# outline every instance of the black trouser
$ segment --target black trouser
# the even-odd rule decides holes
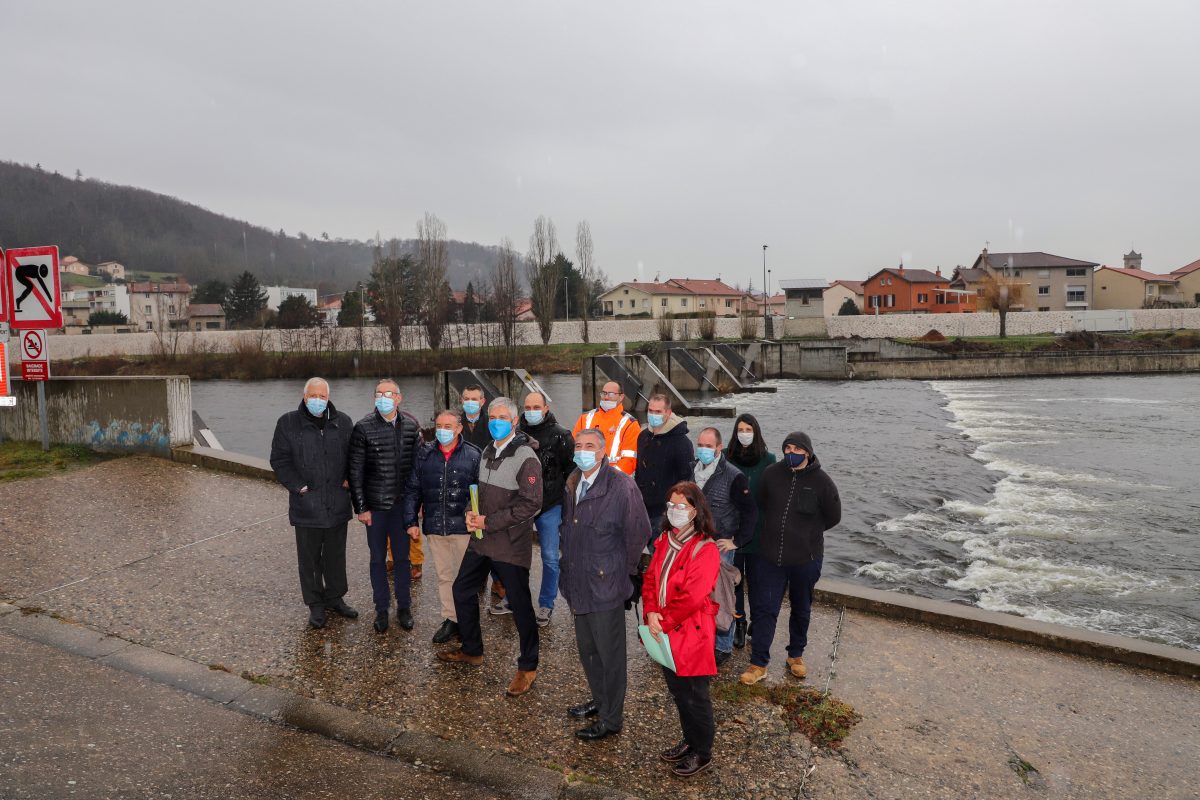
[[[749,560],[746,553],[737,550],[734,557],[734,566],[741,572],[741,580],[734,586],[735,602],[735,610],[736,616],[745,619],[746,615],[745,604],[746,587],[748,583],[747,569]]]
[[[330,528],[318,528],[296,527],[295,532],[299,574],[302,594],[305,604],[310,606],[319,605],[325,606],[335,603],[345,595],[348,589],[346,570],[346,554],[347,522]]]
[[[483,644],[480,626],[480,608],[478,594],[484,587],[489,573],[494,571],[506,589],[506,597],[518,630],[520,649],[517,665],[519,670],[530,671],[538,669],[539,636],[529,588],[529,569],[491,559],[467,549],[453,587],[453,595],[463,653],[474,656],[483,656]]]
[[[684,739],[694,753],[705,759],[710,758],[715,734],[715,726],[710,691],[711,676],[681,677],[664,667],[663,672],[669,690],[673,697],[679,713]]]
[[[609,730],[618,731],[623,727],[623,705],[627,689],[625,612],[623,606],[611,610],[575,615],[574,620],[577,644],[581,661],[592,696],[599,709],[599,719]]]

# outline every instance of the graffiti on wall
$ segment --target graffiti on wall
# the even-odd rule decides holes
[[[123,420],[112,420],[104,427],[95,419],[89,423],[84,439],[93,447],[100,450],[158,450],[165,451],[171,448],[164,423],[155,422],[151,425]]]

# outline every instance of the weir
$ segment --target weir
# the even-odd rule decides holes
[[[526,369],[509,367],[492,369],[474,368],[464,368],[439,372],[435,377],[435,409],[461,410],[461,394],[468,386],[477,385],[484,389],[485,405],[497,397],[506,396],[520,404],[524,395],[530,392],[540,392],[550,402],[550,395]]]
[[[731,406],[705,404],[695,398],[694,394],[718,394],[723,393],[707,375],[707,371],[690,354],[680,357],[676,377],[683,385],[676,384],[659,366],[658,361],[668,364],[675,350],[686,353],[681,347],[660,353],[654,360],[643,354],[592,356],[584,362],[581,373],[582,406],[586,409],[598,407],[600,389],[605,382],[614,381],[620,385],[626,397],[625,410],[644,421],[649,397],[659,392],[671,396],[673,410],[681,416],[700,416],[731,417],[736,415],[736,409]],[[683,392],[692,392],[692,397]]]

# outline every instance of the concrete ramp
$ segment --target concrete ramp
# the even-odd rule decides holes
[[[530,392],[541,392],[549,402],[551,398],[545,390],[526,369],[512,367],[493,369],[464,368],[439,372],[435,378],[435,408],[442,409],[461,410],[461,395],[463,390],[472,385],[481,386],[485,397],[485,406],[497,397],[506,396],[520,404],[524,395]]]

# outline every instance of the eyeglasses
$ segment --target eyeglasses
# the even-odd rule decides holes
[[[601,391],[600,395],[603,397],[618,397],[622,395],[622,391]]]
[[[374,397],[377,398],[385,397],[390,398],[395,398],[400,396],[400,392],[388,391],[378,392],[377,390],[374,394]]]
[[[688,511],[692,510],[692,506],[685,503],[676,504],[672,504],[668,503],[666,506],[666,510],[673,510]]]

